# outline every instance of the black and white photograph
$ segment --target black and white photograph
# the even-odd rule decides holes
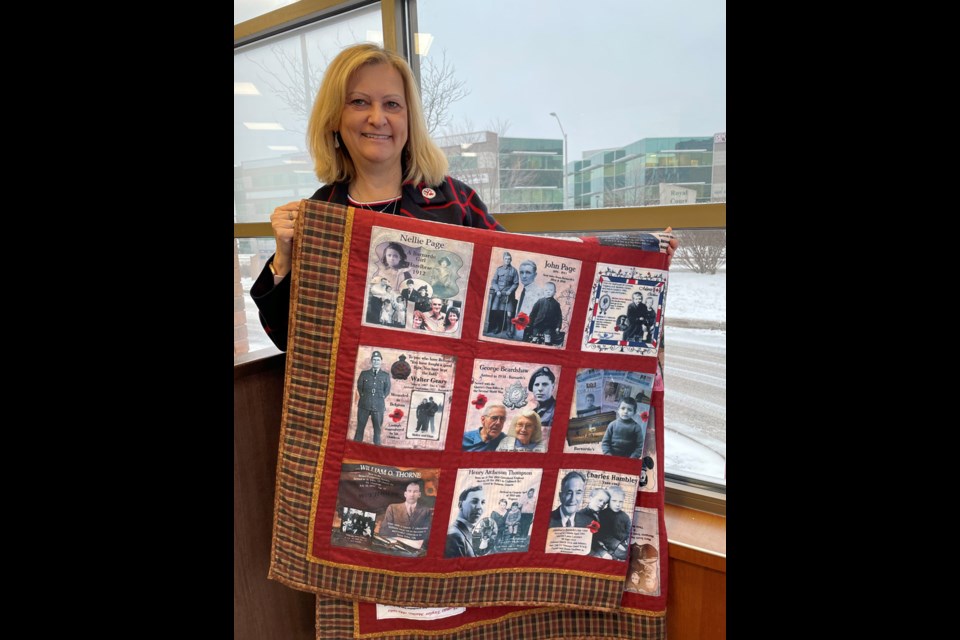
[[[554,349],[563,347],[566,342],[581,269],[581,261],[574,259],[499,247],[491,249],[491,259],[486,280],[487,286],[479,339],[496,342],[517,342]]]
[[[543,469],[473,469],[458,470],[444,553],[444,558],[475,557],[501,553],[525,552],[529,549],[530,535]]]
[[[556,394],[561,374],[561,366],[524,362],[475,359],[464,430],[464,450],[499,450],[543,452],[547,450],[551,431],[558,405]],[[489,428],[484,432],[484,415],[490,412],[495,404],[505,415],[500,429],[491,434]]]
[[[355,462],[343,464],[338,488],[336,516],[333,523],[331,545],[367,550],[388,555],[409,556],[423,556],[427,551],[438,486],[439,469],[397,467],[372,463]]]
[[[408,439],[426,439],[439,440],[439,435],[443,429],[442,421],[444,412],[446,392],[427,390],[416,390],[411,392],[411,400],[410,405],[412,410],[407,414],[407,429],[406,434]]]
[[[448,337],[460,337],[467,283],[472,261],[473,243],[465,242],[374,226],[371,232],[363,324],[407,331],[424,331]]]
[[[355,369],[355,386],[347,428],[347,439],[385,447],[438,450],[442,449],[450,415],[450,405],[456,372],[457,356],[363,345],[359,345]]]
[[[575,393],[564,449],[568,453],[591,453],[636,458],[643,458],[653,390],[655,374],[630,371],[591,369],[579,369],[576,374]]]
[[[635,510],[631,530],[629,550],[629,562],[625,590],[629,592],[653,596],[660,596],[660,542],[658,509],[638,507]]]
[[[593,469],[561,469],[558,474],[555,497],[553,503],[554,508],[549,517],[545,552],[590,556],[619,561],[626,561],[634,506],[637,498],[637,476]]]
[[[664,307],[666,299],[668,272],[663,270],[598,263],[591,292],[591,303],[588,307],[582,345],[584,351],[612,352],[646,356],[657,355]]]

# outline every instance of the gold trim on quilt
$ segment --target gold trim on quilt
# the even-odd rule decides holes
[[[660,611],[656,611],[632,608],[633,607],[622,607],[621,611],[628,613],[637,615],[641,615],[651,617],[666,617],[666,610]]]

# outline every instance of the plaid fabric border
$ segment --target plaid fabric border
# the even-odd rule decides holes
[[[277,471],[273,541],[269,577],[296,588],[308,590],[317,582],[316,567],[306,561],[311,518],[312,493],[320,456],[327,397],[326,383],[334,366],[335,354],[332,347],[337,327],[337,311],[348,254],[353,209],[312,200],[303,200],[296,224],[298,242],[294,245],[289,342],[292,347],[287,356],[281,438]]]
[[[327,596],[345,597],[401,606],[481,606],[510,604],[570,607],[577,614],[619,610],[623,593],[623,578],[562,569],[539,569],[531,567],[472,573],[468,572],[407,575],[313,559],[310,546],[315,488],[322,478],[318,470],[324,458],[324,426],[333,392],[327,385],[336,367],[342,305],[347,275],[354,218],[354,209],[306,199],[300,203],[291,284],[291,308],[282,423],[276,485],[273,537],[269,577],[289,586]],[[550,617],[540,624],[546,633],[559,623]],[[506,600],[504,594],[524,594],[525,600]],[[616,633],[624,626],[617,622]],[[571,637],[539,635],[534,637]]]
[[[354,602],[318,596],[316,610],[316,639],[321,640],[376,638],[388,638],[392,640],[424,640],[430,638],[455,638],[459,640],[501,640],[508,638],[546,640],[660,640],[666,639],[666,615],[640,615],[628,612],[601,612],[564,609],[543,609],[511,613],[488,621],[476,622],[442,631],[398,631],[371,633],[361,633],[356,615],[356,606]]]
[[[491,606],[505,604],[504,594],[518,594],[509,601],[516,604],[553,605],[605,611],[619,608],[623,592],[623,580],[605,580],[568,573],[547,573],[543,571],[505,572],[458,576],[440,575],[433,577],[391,575],[374,571],[359,571],[328,566],[319,566],[315,574],[317,587],[314,591],[330,595],[351,594],[364,594],[357,599],[370,602],[408,606]],[[531,600],[529,594],[536,594],[536,600]]]

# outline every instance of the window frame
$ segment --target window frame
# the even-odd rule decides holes
[[[521,213],[494,213],[497,219],[509,232],[539,234],[568,233],[590,235],[598,232],[660,230],[668,226],[678,229],[713,229],[726,228],[726,202],[694,204],[536,211]],[[234,26],[234,48],[238,49],[255,42],[338,15],[380,2],[385,48],[395,51],[410,61],[410,47],[416,27],[416,0],[300,0]],[[665,472],[665,503],[726,516],[726,485]],[[270,223],[234,223],[234,238],[273,238],[273,232]],[[235,366],[246,365],[258,359],[281,356],[276,349],[268,347],[250,352],[235,360]],[[412,66],[419,83],[419,63],[414,59]]]

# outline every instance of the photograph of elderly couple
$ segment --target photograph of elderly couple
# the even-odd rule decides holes
[[[556,391],[561,369],[560,365],[544,365],[534,363],[476,359],[474,365],[462,445],[462,451],[509,451],[541,453],[547,451],[551,429],[556,413],[557,404]]]
[[[466,288],[472,259],[473,244],[377,227],[373,227],[370,245],[364,302],[363,324],[387,328],[435,333],[448,337],[460,337]]]

